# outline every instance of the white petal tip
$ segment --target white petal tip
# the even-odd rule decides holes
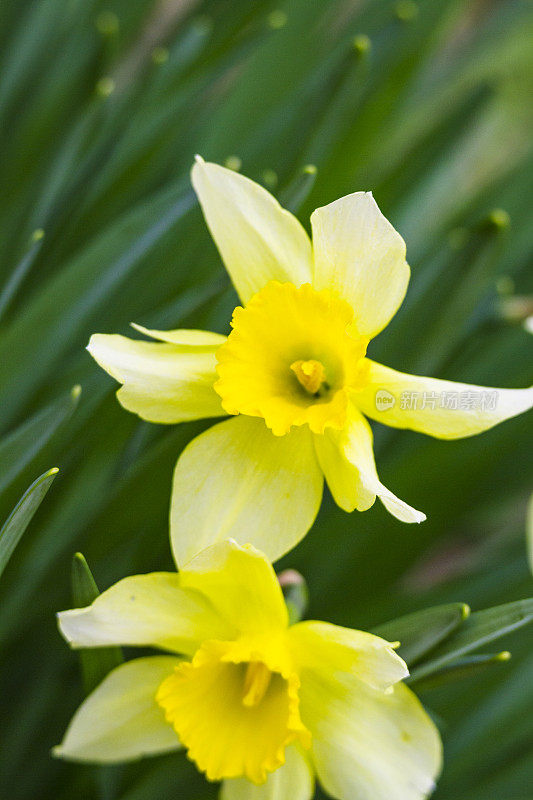
[[[195,158],[195,163],[200,164],[206,163],[205,162],[205,161],[201,155],[197,154],[195,154],[194,160]]]
[[[94,353],[98,350],[101,343],[101,338],[107,334],[103,334],[96,333],[92,334],[86,347],[86,349],[94,358]]]
[[[139,324],[134,322],[130,322],[130,327],[131,327],[138,332],[144,335],[149,336],[151,336],[150,335],[147,328]]]
[[[413,508],[406,503],[402,501],[387,490],[379,496],[381,501],[389,513],[404,523],[420,523],[428,519],[424,513]]]

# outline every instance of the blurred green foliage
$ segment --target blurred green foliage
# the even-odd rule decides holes
[[[0,590],[2,717],[0,752],[3,797],[22,799],[157,800],[177,795],[195,800],[217,796],[181,753],[108,770],[59,763],[49,756],[83,695],[79,661],[55,631],[54,613],[71,605],[70,568],[73,552],[82,550],[101,589],[127,574],[171,567],[167,523],[172,468],[181,449],[205,425],[151,426],[123,411],[114,398],[115,385],[83,351],[91,332],[127,332],[131,320],[153,327],[201,327],[225,332],[236,300],[197,207],[187,176],[194,154],[235,166],[266,185],[306,223],[311,210],[353,190],[369,189],[407,242],[412,279],[406,302],[390,327],[372,343],[372,356],[398,369],[488,385],[525,386],[532,382],[533,338],[501,316],[501,294],[532,294],[533,106],[533,4],[527,0],[359,0],[3,0],[0,9],[0,517],[3,523],[32,480],[54,465],[61,469],[2,576]],[[474,611],[532,595],[524,542],[525,514],[531,487],[531,416],[524,415],[476,438],[452,443],[376,426],[377,457],[384,483],[429,516],[422,526],[402,526],[377,504],[369,513],[346,515],[326,498],[316,524],[303,543],[279,565],[300,569],[310,586],[310,616],[365,629],[438,603],[467,602]],[[435,800],[528,800],[533,778],[530,744],[533,733],[533,656],[524,630],[501,641],[514,657],[461,680],[419,690],[444,733],[446,764]]]

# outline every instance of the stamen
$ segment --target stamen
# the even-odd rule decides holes
[[[261,701],[266,693],[270,684],[272,673],[263,662],[253,661],[248,663],[244,682],[242,704],[248,707],[252,707],[258,705]]]
[[[312,395],[316,395],[326,382],[326,375],[324,367],[320,361],[314,360],[299,360],[294,362],[290,365],[290,369],[294,372],[299,382],[306,391]]]

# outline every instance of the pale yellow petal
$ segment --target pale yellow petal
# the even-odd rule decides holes
[[[355,192],[314,211],[311,218],[313,234],[314,268],[313,286],[318,289],[330,288],[335,290],[352,305],[355,313],[356,327],[360,334],[373,337],[386,326],[401,304],[405,295],[410,275],[409,267],[405,259],[406,249],[403,239],[381,213],[370,192]]]
[[[355,509],[362,511],[369,509],[377,496],[392,515],[404,522],[422,522],[426,516],[398,498],[381,483],[377,474],[373,451],[373,436],[368,422],[353,406],[349,410],[347,427],[341,431],[326,430],[322,436],[315,435],[314,440],[318,459],[333,497],[339,506],[349,512]]]
[[[533,387],[521,389],[505,389],[480,386],[416,376],[399,372],[367,359],[363,375],[366,385],[363,390],[353,395],[353,401],[363,413],[379,422],[393,427],[410,429],[444,439],[462,438],[480,433],[533,407]]]
[[[344,448],[349,442],[348,433],[343,431],[335,431],[331,429],[326,429],[323,435],[315,435],[314,442],[318,460],[334,500],[343,510],[350,512],[356,509],[360,511],[366,511],[374,504],[376,497],[375,489],[365,482],[359,468],[347,459]]]
[[[316,621],[305,621],[292,626],[289,631],[289,638],[293,655],[299,668],[318,668],[328,671],[332,676],[342,673],[351,672],[360,680],[379,690],[384,690],[409,675],[406,664],[397,654],[390,643],[381,638],[365,632]]]
[[[124,408],[151,422],[162,423],[176,423],[184,421],[225,415],[219,397],[212,387],[217,377],[215,370],[216,362],[215,353],[224,339],[216,334],[192,331],[168,331],[165,342],[148,342],[130,339],[120,335],[94,334],[91,338],[87,349],[100,366],[123,385],[117,393],[117,398]],[[148,335],[157,334],[162,338],[163,332],[152,331]],[[199,333],[198,337],[189,335]]]
[[[218,347],[227,340],[226,336],[214,332],[192,329],[161,330],[149,329],[136,323],[130,323],[133,328],[146,336],[153,338],[157,340],[178,345],[182,347],[187,347],[194,348],[196,352],[200,352],[201,348],[211,351],[212,347]]]
[[[311,800],[314,793],[314,777],[307,757],[296,745],[289,745],[285,751],[285,764],[269,775],[266,782],[261,785],[256,785],[244,778],[225,780],[222,785],[220,795],[220,800]]]
[[[164,679],[171,675],[180,662],[175,656],[154,656],[130,661],[114,669],[86,699],[75,714],[67,730],[62,743],[53,750],[54,756],[70,760],[103,763],[113,763],[127,761],[171,751],[181,747],[173,727],[166,722],[163,710],[155,701],[157,689]]]
[[[285,628],[288,623],[288,615],[282,592],[272,565],[265,555],[249,545],[240,545],[231,540],[216,543],[203,551],[180,569],[181,586],[198,591],[207,598],[220,616],[225,619],[241,633],[256,634]]]
[[[311,281],[312,261],[311,245],[306,232],[297,219],[289,212],[283,209],[271,194],[258,184],[242,175],[213,163],[208,163],[199,159],[192,169],[192,181],[210,231],[241,300],[245,303],[270,280],[288,281],[298,285]]]
[[[301,700],[302,720],[310,728],[312,735],[311,757],[319,781],[329,795],[340,800],[421,800],[431,793],[441,768],[442,750],[439,733],[414,694],[402,683],[397,683],[387,692],[375,690],[350,675],[331,674],[326,666],[322,669],[318,668],[302,672]]]
[[[261,419],[239,415],[214,426],[192,441],[180,456],[175,470],[171,505],[171,542],[177,564],[185,564],[201,550],[218,541],[231,538],[242,544],[250,543],[273,561],[292,548],[307,532],[314,521],[321,501],[323,480],[314,451],[310,431],[305,427],[297,428],[281,438],[274,436]]]
[[[233,631],[214,611],[207,599],[182,587],[178,573],[152,573],[125,578],[97,597],[90,607],[65,611],[58,614],[59,627],[62,634],[73,648],[113,645],[154,646],[192,655],[204,639],[223,638]]]

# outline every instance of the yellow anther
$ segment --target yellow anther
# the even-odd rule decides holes
[[[326,380],[326,375],[324,367],[320,361],[314,360],[299,360],[294,362],[290,365],[290,369],[294,372],[299,382],[306,391],[313,395],[317,393]]]
[[[272,675],[271,671],[262,662],[252,661],[248,664],[244,681],[242,702],[244,706],[251,707],[256,706],[261,702],[269,687]]]

